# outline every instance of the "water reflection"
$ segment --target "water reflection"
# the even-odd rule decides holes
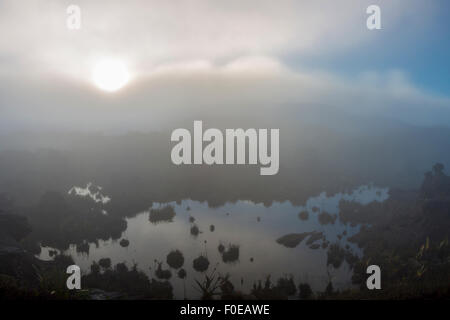
[[[309,282],[314,290],[323,290],[327,284],[331,273],[334,287],[338,289],[351,286],[351,271],[347,262],[331,264],[338,268],[327,267],[327,252],[329,245],[337,242],[358,254],[360,250],[346,239],[359,231],[360,225],[344,225],[338,218],[340,200],[354,201],[364,204],[374,201],[385,201],[388,197],[388,190],[371,186],[362,186],[350,192],[327,196],[326,192],[309,199],[304,206],[293,206],[290,202],[274,203],[269,207],[248,201],[239,201],[216,208],[211,208],[205,203],[189,200],[164,204],[155,204],[149,210],[127,219],[127,228],[119,241],[107,240],[89,244],[89,250],[77,250],[77,246],[72,245],[68,252],[82,269],[87,273],[93,261],[99,261],[103,258],[109,258],[112,265],[123,262],[130,266],[137,262],[138,267],[152,277],[170,280],[174,288],[175,298],[198,298],[198,293],[190,284],[194,283],[194,279],[202,279],[202,272],[215,268],[222,274],[230,273],[229,279],[237,290],[249,292],[254,283],[271,275],[273,279],[291,274],[297,282]],[[285,235],[296,235],[303,240],[292,246],[284,246],[276,241]],[[50,248],[43,248],[40,258],[51,259],[49,252]]]

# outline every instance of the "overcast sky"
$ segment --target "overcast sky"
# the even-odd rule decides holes
[[[64,1],[2,0],[0,5],[0,126],[2,131],[62,129],[95,131],[126,130],[150,130],[166,124],[170,126],[170,120],[194,114],[212,116],[236,115],[240,112],[276,112],[283,114],[287,105],[298,114],[314,105],[325,105],[330,108],[367,116],[383,116],[418,125],[450,125],[450,61],[449,18],[444,14],[450,12],[449,1],[422,1],[408,0],[386,1],[241,1],[92,1]],[[92,71],[96,63],[106,58],[121,59],[130,69],[131,82],[115,94],[102,92],[92,83]],[[366,27],[366,9],[369,4],[379,4],[381,8],[382,30],[369,31]],[[66,7],[75,3],[81,7],[81,30],[71,31],[66,28]]]

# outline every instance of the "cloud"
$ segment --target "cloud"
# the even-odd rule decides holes
[[[93,65],[99,58],[112,56],[126,60],[136,73],[144,73],[159,65],[184,60],[205,60],[217,63],[233,60],[241,56],[270,56],[279,59],[288,54],[308,54],[321,55],[351,48],[373,40],[375,36],[366,30],[365,21],[366,17],[365,8],[374,2],[368,0],[328,1],[260,0],[238,1],[183,0],[175,1],[124,1],[112,0],[107,2],[84,0],[77,1],[82,13],[82,30],[70,32],[66,27],[66,10],[68,3],[61,1],[21,1],[7,0],[2,2],[0,13],[0,51],[4,57],[0,59],[1,70],[9,67],[17,72],[17,64],[22,72],[48,72],[64,74],[80,79],[88,79]],[[409,1],[382,1],[384,26],[391,29],[411,19],[412,13],[416,14],[413,23],[408,24],[409,33],[419,29],[431,19],[434,5],[415,0]]]
[[[89,85],[81,85],[63,78],[40,77],[26,81],[19,77],[11,78],[0,90],[3,101],[9,102],[0,107],[2,114],[1,124],[3,128],[9,127],[16,130],[55,129],[90,131],[122,131],[137,130],[150,131],[173,126],[177,123],[195,119],[207,119],[226,120],[230,123],[242,120],[251,125],[262,122],[274,125],[284,121],[301,121],[313,115],[330,124],[337,115],[361,116],[370,119],[391,119],[418,125],[445,125],[450,123],[450,99],[435,97],[415,88],[404,73],[394,70],[385,73],[369,72],[350,79],[326,72],[294,72],[274,58],[258,56],[254,57],[248,56],[223,64],[215,64],[209,61],[188,61],[164,65],[132,82],[129,87],[112,95],[101,92]]]
[[[0,3],[0,124],[3,130],[29,130],[47,128],[96,131],[133,130],[149,130],[172,125],[174,121],[199,117],[226,119],[300,119],[320,109],[323,119],[337,112],[370,117],[385,117],[422,125],[450,123],[449,99],[431,96],[418,89],[408,80],[407,73],[397,70],[381,72],[362,70],[358,77],[348,78],[323,70],[311,70],[302,65],[302,56],[325,56],[348,51],[380,38],[385,42],[394,29],[407,30],[411,37],[430,22],[437,5],[419,0],[382,1],[383,28],[390,29],[390,33],[370,33],[365,26],[365,8],[375,1],[296,1],[292,0],[268,1],[260,0],[238,1],[183,0],[175,1],[112,1],[107,2],[84,0],[77,1],[82,11],[82,30],[69,32],[66,27],[66,1],[17,1],[7,0]],[[122,58],[130,68],[132,80],[128,87],[111,95],[100,92],[92,85],[91,75],[94,64],[104,57]],[[285,62],[291,54],[299,61],[295,68]],[[380,51],[394,48],[380,46]]]

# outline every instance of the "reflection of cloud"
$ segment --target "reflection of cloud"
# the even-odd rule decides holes
[[[93,185],[90,181],[86,186],[85,188],[81,187],[73,186],[68,192],[69,195],[76,195],[82,197],[88,197],[90,198],[97,203],[107,204],[112,199],[108,196],[106,196],[101,193],[102,188],[98,186]],[[104,210],[102,210],[103,215],[108,213]]]
[[[73,247],[69,252],[74,258],[77,265],[88,271],[91,262],[106,257],[111,258],[113,265],[125,261],[129,267],[137,262],[139,268],[151,274],[155,271],[154,266],[154,259],[165,260],[169,252],[176,249],[183,253],[185,260],[184,267],[187,271],[187,284],[200,276],[194,270],[191,262],[201,254],[207,254],[210,263],[209,270],[215,267],[222,274],[230,273],[232,282],[243,290],[250,291],[254,281],[263,280],[270,273],[273,281],[286,274],[292,274],[296,276],[308,276],[308,283],[321,290],[327,285],[326,251],[322,249],[312,250],[305,246],[300,246],[295,249],[287,249],[276,243],[275,239],[286,232],[299,232],[316,230],[321,226],[313,219],[300,223],[297,216],[300,207],[293,206],[289,202],[275,203],[270,207],[243,201],[228,203],[224,207],[211,208],[205,203],[184,199],[180,204],[171,203],[179,213],[173,223],[155,225],[148,222],[148,213],[144,212],[127,219],[127,229],[122,236],[130,240],[130,248],[120,247],[120,243],[112,241],[99,241],[99,245],[91,247],[89,256],[78,255]],[[234,264],[225,264],[216,249],[220,243],[233,243],[239,246],[239,262]],[[202,232],[198,238],[190,237],[188,230],[191,225],[188,219],[187,205],[194,212],[198,222],[205,231],[210,224],[217,226],[214,232]],[[334,241],[336,234],[347,230],[351,236],[358,229],[338,224],[323,229]],[[350,280],[351,271],[345,266],[333,272],[337,282]],[[177,298],[183,298],[183,282],[173,276],[171,281]],[[189,297],[195,297],[196,292],[193,287],[186,285]],[[246,279],[243,288],[239,283],[241,278]],[[261,223],[256,223],[256,216],[262,216]],[[229,217],[225,212],[232,212]],[[254,257],[254,262],[249,261]]]

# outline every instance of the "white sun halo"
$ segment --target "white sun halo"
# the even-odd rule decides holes
[[[118,90],[124,86],[129,80],[129,74],[127,68],[123,62],[119,60],[107,59],[109,60],[103,60],[97,63],[94,68],[93,73],[93,81],[100,89],[111,92]]]

